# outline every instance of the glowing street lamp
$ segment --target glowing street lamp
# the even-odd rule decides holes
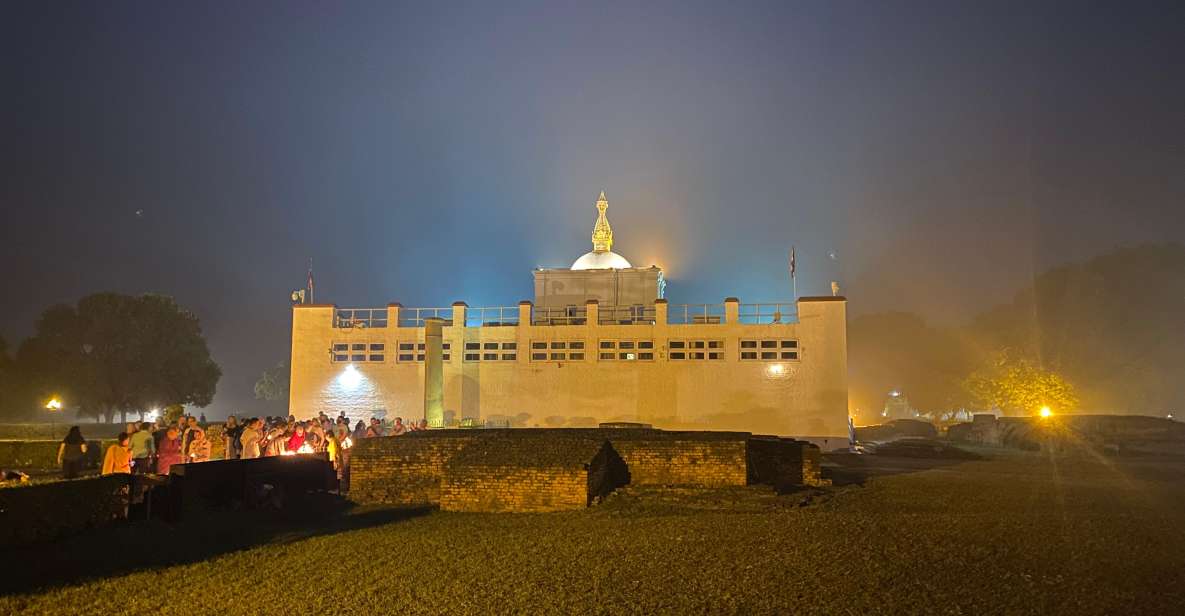
[[[1039,416],[1043,418],[1049,418],[1053,413],[1049,406],[1042,406],[1039,411]]]
[[[45,406],[46,409],[52,412],[60,411],[62,408],[62,403],[56,396],[47,402]]]

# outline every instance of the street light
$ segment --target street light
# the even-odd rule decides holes
[[[62,402],[58,397],[54,396],[45,405],[45,409],[50,412],[51,420],[51,430],[56,433],[56,414],[62,410]]]
[[[1040,408],[1039,413],[1040,417],[1045,418],[1052,416],[1052,411],[1049,406],[1044,406]]]

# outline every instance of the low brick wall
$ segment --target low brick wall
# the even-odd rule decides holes
[[[629,482],[628,471],[621,458],[606,440],[556,435],[552,436],[526,436],[522,438],[474,439],[447,463],[441,486],[441,509],[451,511],[513,512],[546,512],[586,508],[596,497],[602,497]]]
[[[50,540],[87,529],[101,526],[125,518],[128,501],[128,489],[130,478],[127,474],[107,476],[14,487],[0,488],[0,546],[15,546]]]
[[[747,442],[747,459],[750,484],[763,484],[781,488],[800,485],[817,486],[829,484],[821,478],[821,450],[816,446],[808,442],[770,436],[754,436]]]
[[[759,483],[782,487],[792,485],[821,485],[818,448],[810,443],[774,437],[756,437],[744,432],[668,431],[645,429],[594,429],[514,429],[436,430],[393,437],[362,439],[352,449],[350,497],[357,502],[408,505],[436,505],[455,510],[484,510],[544,511],[565,508],[578,501],[575,477],[561,470],[576,463],[563,455],[586,455],[584,446],[609,442],[612,460],[602,465],[582,460],[584,503],[602,492],[601,486],[638,485],[672,485],[715,488]]]
[[[747,446],[745,437],[730,439],[697,439],[683,438],[675,440],[661,439],[617,439],[612,442],[629,468],[632,485],[690,485],[706,487],[745,486],[748,482],[746,455]]]
[[[405,436],[359,439],[351,449],[350,470],[350,497],[357,502],[405,505],[439,505],[445,464],[472,439],[472,434],[429,438]]]

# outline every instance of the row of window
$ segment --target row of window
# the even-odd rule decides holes
[[[798,341],[791,339],[740,340],[740,359],[746,361],[798,360]],[[724,342],[717,339],[673,339],[668,341],[668,359],[674,361],[719,361],[724,359]],[[597,359],[605,361],[652,361],[654,357],[654,344],[652,340],[599,340]],[[532,341],[530,359],[534,361],[583,361],[585,357],[585,340],[553,340],[549,341]],[[333,343],[332,356],[334,362],[376,363],[385,361],[387,346],[383,343]],[[463,361],[517,361],[517,342],[465,342]],[[401,363],[425,361],[425,343],[401,342],[397,344],[396,360]],[[442,360],[451,360],[451,344],[445,341],[442,345]]]

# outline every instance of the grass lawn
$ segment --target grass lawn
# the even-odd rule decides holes
[[[135,524],[4,556],[8,584],[25,588],[0,598],[0,613],[317,614],[668,613],[955,613],[1177,614],[1185,611],[1185,460],[1178,458],[1103,459],[1085,453],[1051,460],[1038,454],[995,453],[993,459],[942,462],[876,456],[840,458],[846,469],[836,476],[863,479],[863,483],[780,497],[759,489],[724,490],[703,494],[635,489],[586,511],[554,514],[460,514],[361,509],[310,519],[282,520],[219,516],[173,528],[158,524]],[[104,576],[103,563],[116,563],[119,571]],[[48,585],[31,594],[29,584]]]

